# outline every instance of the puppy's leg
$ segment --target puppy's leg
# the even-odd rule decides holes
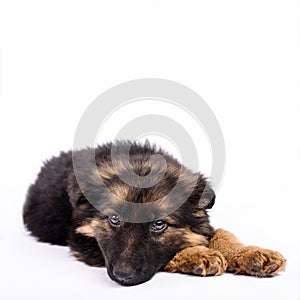
[[[285,258],[278,252],[254,246],[245,246],[231,233],[222,229],[217,229],[209,244],[209,248],[220,251],[224,256],[228,263],[228,271],[234,272],[237,274],[246,274],[261,277],[267,277],[272,276],[283,270],[286,264]]]
[[[204,276],[213,275],[219,275],[225,272],[227,265],[226,261],[223,255],[219,251],[215,250],[202,246],[195,246],[186,248],[176,254],[170,262],[165,266],[164,271],[171,272],[178,272],[191,274]]]

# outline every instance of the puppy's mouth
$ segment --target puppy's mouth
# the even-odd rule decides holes
[[[122,268],[111,265],[110,265],[107,269],[109,277],[114,281],[124,286],[131,286],[141,284],[151,279],[154,274],[155,274],[155,270],[151,270],[148,268],[135,268],[135,269],[128,267],[122,267]]]

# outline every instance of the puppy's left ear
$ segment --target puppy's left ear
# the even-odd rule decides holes
[[[213,190],[207,181],[200,175],[198,179],[197,183],[190,197],[190,202],[197,206],[198,209],[208,209],[212,208],[215,202],[216,195],[215,194]]]
[[[216,195],[212,188],[207,184],[199,200],[198,207],[201,209],[208,209],[212,208],[215,202]]]

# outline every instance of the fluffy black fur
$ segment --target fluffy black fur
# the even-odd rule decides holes
[[[121,284],[126,285],[133,285],[147,281],[158,271],[162,269],[177,252],[187,247],[198,245],[196,237],[202,238],[208,243],[213,234],[213,228],[209,225],[208,216],[205,210],[213,206],[215,197],[214,193],[208,185],[206,180],[201,174],[197,174],[198,178],[197,184],[187,201],[162,221],[166,223],[166,229],[160,232],[153,231],[153,222],[137,224],[122,222],[116,226],[109,225],[108,216],[98,210],[87,200],[85,195],[95,186],[97,179],[88,167],[82,166],[81,175],[86,178],[86,189],[85,194],[80,190],[73,172],[72,156],[71,151],[49,160],[43,166],[34,184],[30,186],[24,207],[23,216],[27,229],[40,241],[60,245],[68,245],[76,258],[92,266],[106,266],[110,277]],[[84,157],[90,151],[95,151],[95,159],[99,173],[105,182],[105,186],[99,184],[100,195],[107,195],[107,191],[102,193],[102,189],[109,190],[111,194],[116,194],[124,200],[135,202],[149,202],[168,194],[176,183],[182,167],[186,175],[186,185],[192,172],[185,168],[181,166],[179,162],[162,150],[148,144],[141,145],[137,143],[131,143],[130,161],[134,171],[142,177],[152,171],[146,166],[150,156],[156,153],[163,155],[166,160],[168,168],[161,182],[150,188],[136,188],[125,185],[117,175],[112,173],[111,150],[112,143],[100,146],[96,149],[84,149],[74,154]],[[119,142],[119,146],[126,145],[130,142]],[[97,201],[106,201],[106,196]]]

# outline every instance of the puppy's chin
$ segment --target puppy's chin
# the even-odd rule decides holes
[[[119,284],[125,286],[132,286],[141,284],[146,282],[150,280],[154,274],[148,278],[141,279],[141,278],[134,279],[129,281],[119,280],[115,278],[110,278]]]

